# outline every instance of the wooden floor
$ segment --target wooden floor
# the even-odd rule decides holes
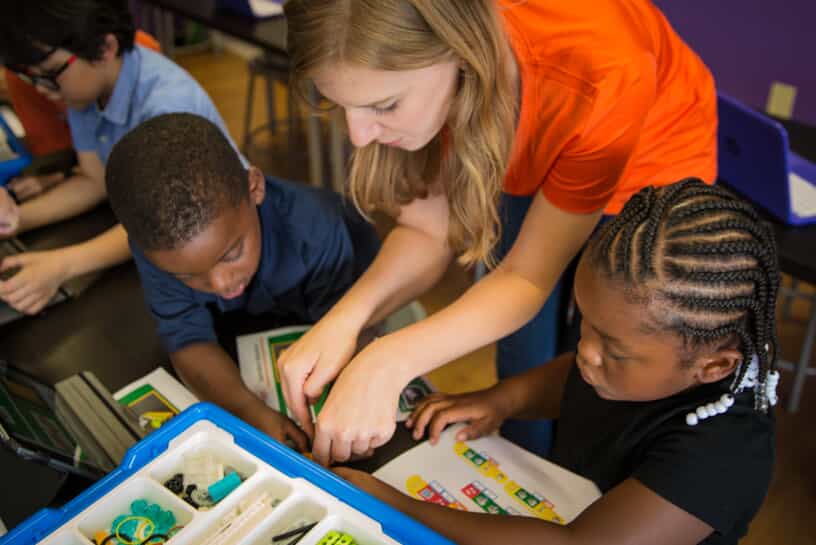
[[[816,432],[816,428],[810,418],[816,418],[816,377],[808,381],[799,413],[791,414],[781,407],[777,411],[778,431],[775,473],[769,494],[747,537],[742,541],[742,545],[795,545],[816,544]],[[247,61],[228,53],[206,53],[177,59],[208,91],[225,120],[228,128],[239,145],[242,139],[248,80]],[[431,377],[439,389],[452,392],[468,391],[485,387],[495,382],[494,347],[490,346],[436,370]],[[305,163],[300,159],[293,160],[282,153],[283,143],[267,132],[260,134],[248,156],[250,160],[271,174],[306,180]],[[420,300],[429,313],[442,308],[465,291],[470,283],[469,273],[454,265],[449,270],[440,284]],[[780,335],[784,356],[788,359],[797,359],[809,306],[805,301],[797,301],[793,306],[790,319],[780,321]],[[256,85],[253,126],[266,123],[266,96],[260,80]],[[780,390],[781,406],[786,402],[791,380],[791,373],[783,373]],[[277,112],[286,112],[285,90],[278,87]]]

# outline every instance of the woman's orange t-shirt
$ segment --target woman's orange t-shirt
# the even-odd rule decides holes
[[[26,143],[29,150],[34,156],[45,155],[73,147],[70,131],[65,116],[65,106],[61,103],[55,102],[42,95],[31,85],[23,81],[10,70],[4,70],[12,105],[26,133]],[[134,39],[135,43],[155,51],[160,51],[160,44],[149,34],[137,29]]]
[[[504,182],[504,191],[514,195],[533,195],[539,188],[553,204],[568,212],[586,213],[602,209],[609,214],[618,213],[630,196],[646,185],[665,185],[693,175],[713,184],[716,177],[716,93],[712,75],[697,55],[682,41],[659,10],[648,0],[525,0],[499,0],[499,6],[519,67],[522,84],[520,116],[510,163]]]

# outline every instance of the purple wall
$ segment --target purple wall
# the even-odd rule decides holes
[[[759,109],[765,108],[771,83],[777,81],[793,85],[798,89],[792,118],[816,126],[816,0],[654,0],[686,42],[698,53],[714,73],[719,90]]]

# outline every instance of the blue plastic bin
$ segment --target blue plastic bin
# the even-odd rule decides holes
[[[288,477],[304,479],[321,490],[379,524],[382,533],[399,543],[409,545],[454,545],[450,541],[421,524],[349,484],[324,468],[301,456],[217,407],[208,403],[198,403],[174,418],[130,449],[119,467],[60,509],[43,509],[22,523],[0,540],[0,545],[33,545],[45,539],[83,512],[133,476],[144,477],[146,473],[139,471],[167,451],[172,440],[197,423],[207,421],[231,435],[235,445]]]
[[[4,186],[9,180],[19,175],[22,170],[31,163],[32,158],[20,140],[16,138],[12,131],[5,121],[0,115],[0,128],[5,134],[10,147],[19,157],[9,160],[0,162],[0,186]]]

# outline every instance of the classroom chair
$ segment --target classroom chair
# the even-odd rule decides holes
[[[276,82],[287,87],[289,79],[289,60],[283,52],[267,51],[253,58],[248,62],[249,78],[244,123],[242,149],[245,155],[250,152],[254,136],[259,132],[265,130],[277,131],[282,123],[288,128],[288,146],[287,153],[290,157],[301,152],[297,138],[305,125],[310,184],[320,187],[324,185],[324,157],[322,117],[311,112],[302,112],[296,99],[290,94],[287,98],[287,109],[286,118],[279,117],[277,110]],[[342,192],[345,178],[345,162],[348,155],[339,112],[328,112],[329,152],[329,163],[331,186],[335,191]],[[267,123],[257,127],[252,127],[252,120],[256,79],[263,78],[265,83],[267,106]]]
[[[816,296],[799,289],[800,280],[796,278],[795,271],[787,271],[782,267],[783,271],[789,274],[792,279],[791,285],[782,287],[780,291],[783,306],[782,311],[783,320],[789,316],[790,307],[794,299],[801,298],[811,301],[810,313],[803,341],[797,362],[787,361],[780,357],[778,364],[780,368],[794,372],[792,389],[787,403],[787,410],[792,413],[798,410],[805,381],[808,376],[816,375],[816,368],[810,368],[810,362],[816,337]],[[725,172],[737,172],[745,168],[745,164],[736,169],[737,160],[733,154],[723,152],[729,145],[729,135],[740,134],[745,128],[768,123],[749,109],[729,107],[735,104],[742,106],[732,98],[719,95],[718,100],[719,117],[718,134],[718,170],[721,174]],[[766,165],[770,160],[785,161],[778,158],[772,160],[770,150],[767,157],[754,156],[750,159],[756,163]],[[773,183],[788,183],[787,176],[783,179],[769,181]],[[762,202],[754,202],[761,208],[770,208]],[[728,185],[739,187],[739,182],[731,180]],[[776,219],[770,219],[775,225],[782,225]],[[780,253],[786,250],[780,245]],[[784,171],[784,165],[779,170]]]
[[[281,123],[277,116],[277,100],[275,87],[276,81],[286,86],[289,75],[289,66],[288,59],[284,54],[268,52],[257,56],[249,60],[248,64],[249,74],[247,97],[244,120],[244,129],[242,147],[245,153],[249,151],[254,135],[261,130],[270,130],[275,131]],[[267,123],[258,127],[252,128],[252,119],[256,81],[258,77],[264,78],[267,104]],[[294,100],[287,100],[288,108],[286,121],[290,126],[292,133],[299,125],[299,117]]]

